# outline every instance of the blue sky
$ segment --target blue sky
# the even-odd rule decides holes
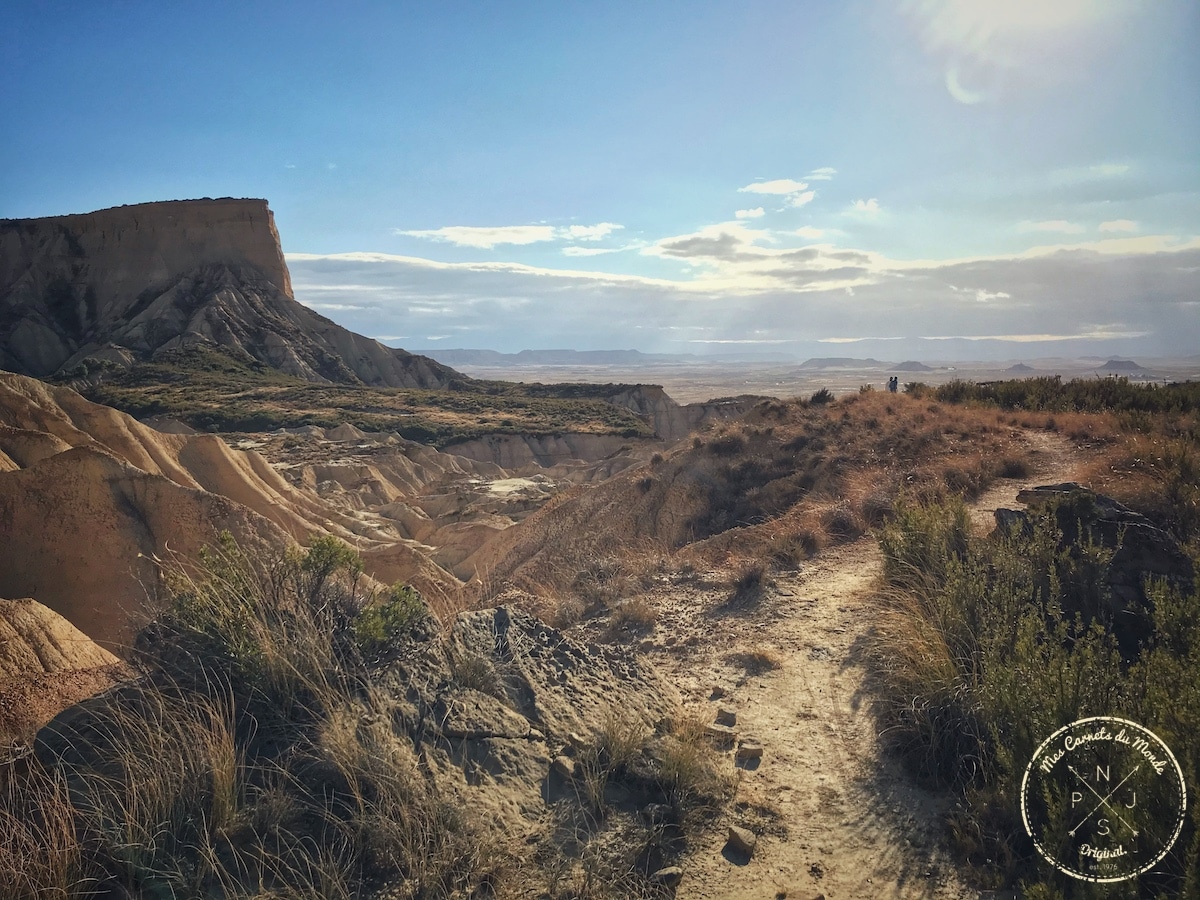
[[[125,203],[207,196],[266,196],[275,211],[298,299],[353,329],[413,350],[441,347],[635,349],[683,352],[735,349],[864,356],[864,338],[1010,338],[1025,357],[1054,352],[1196,353],[1200,346],[1200,6],[1192,0],[850,0],[846,2],[512,3],[27,3],[6,11],[0,30],[6,78],[0,97],[0,216],[19,217],[81,212]]]

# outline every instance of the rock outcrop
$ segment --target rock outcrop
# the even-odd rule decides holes
[[[626,408],[648,421],[657,436],[667,442],[674,442],[701,428],[742,417],[764,398],[756,396],[744,396],[718,399],[680,406],[659,385],[637,385],[608,397],[608,402],[620,407]]]
[[[66,620],[35,600],[26,598],[14,600],[0,599],[0,756],[5,752],[3,748],[16,742],[27,743],[38,729],[64,709],[113,685],[124,673],[116,657],[96,644]]]
[[[460,375],[433,360],[390,348],[345,329],[295,301],[272,213],[264,200],[223,199],[148,203],[77,215],[25,220],[0,220],[0,368],[40,377],[70,372],[87,359],[126,365],[164,351],[200,344],[216,346],[238,358],[257,361],[304,380],[439,389]]]
[[[460,614],[448,635],[435,628],[426,630],[400,659],[374,677],[375,713],[355,723],[357,728],[377,726],[387,732],[381,743],[396,741],[421,755],[422,766],[445,799],[470,805],[490,827],[523,834],[552,818],[555,801],[580,795],[569,781],[574,775],[551,769],[553,760],[564,757],[571,763],[603,740],[605,730],[618,726],[640,736],[652,749],[656,732],[661,736],[679,714],[679,692],[652,666],[629,650],[583,646],[525,612],[503,607]],[[103,763],[105,736],[120,732],[112,723],[137,708],[146,685],[136,682],[63,711],[37,733],[37,754],[48,767],[66,761],[79,768]],[[621,789],[623,801],[633,809],[667,800],[660,780],[629,772]]]

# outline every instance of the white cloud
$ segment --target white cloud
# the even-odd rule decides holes
[[[1006,300],[1011,299],[1012,294],[1002,291],[991,291],[980,288],[959,287],[949,283],[948,287],[957,293],[967,295],[973,297],[977,303],[986,303],[995,300]]]
[[[449,242],[456,245],[485,249],[491,249],[501,244],[526,245],[544,241],[555,240],[555,227],[542,225],[527,225],[525,226],[502,226],[490,227],[468,226],[448,226],[432,230],[396,230],[394,234]]]
[[[809,184],[791,179],[777,179],[771,181],[754,183],[737,189],[741,192],[776,195],[787,195],[805,191]]]
[[[882,210],[878,201],[875,197],[868,199],[859,199],[852,202],[848,211],[849,214],[867,218],[875,218],[879,216]]]
[[[354,311],[359,311],[368,309],[369,307],[360,304],[344,303],[324,303],[315,302],[308,304],[310,308],[322,311],[333,311],[337,312]]]
[[[589,226],[581,225],[572,225],[558,231],[558,236],[574,240],[583,240],[587,241],[600,240],[615,231],[624,228],[619,224],[603,222],[598,224]]]
[[[1090,166],[1089,170],[1092,174],[1104,177],[1116,177],[1130,172],[1130,166],[1125,164],[1115,164],[1109,163]]]
[[[978,341],[991,340],[1024,343],[1031,343],[1057,341],[1088,340],[1123,338],[1133,338],[1146,336],[1149,332],[1141,331],[1102,329],[1089,329],[1081,332],[1016,334],[1008,333],[997,334],[921,335],[922,340],[944,341],[955,340]]]
[[[595,241],[600,240],[625,226],[613,223],[603,222],[595,225],[573,225],[562,227],[546,225],[490,226],[448,226],[431,230],[411,230],[393,229],[393,235],[416,237],[452,243],[459,246],[490,250],[499,245],[525,245],[556,240]]]
[[[815,196],[815,191],[810,190],[791,195],[787,199],[787,205],[793,207],[801,207],[807,204],[813,200]]]
[[[607,248],[585,247],[575,246],[573,245],[562,248],[563,255],[571,257],[585,257],[601,255],[619,252],[625,248]]]
[[[1055,232],[1067,234],[1077,234],[1086,231],[1084,226],[1064,220],[1047,220],[1037,222],[1026,220],[1018,224],[1017,229],[1022,232]]]
[[[983,303],[999,299],[1011,299],[1011,293],[1000,291],[990,292],[983,289],[979,289],[975,291],[975,298],[977,302]]]
[[[474,345],[516,350],[529,346],[625,347],[635,332],[643,350],[681,348],[683,336],[735,342],[763,340],[859,340],[877,336],[995,339],[1038,341],[1136,340],[1148,355],[1189,352],[1200,340],[1200,321],[1191,305],[1200,290],[1200,239],[1136,235],[1038,248],[1003,256],[923,260],[896,260],[873,252],[800,242],[807,235],[746,227],[746,222],[728,222],[656,242],[644,251],[661,265],[675,262],[681,274],[672,278],[529,266],[504,261],[451,263],[374,253],[286,255],[300,301],[347,307],[336,312],[339,323],[363,333],[398,335],[477,335]],[[312,285],[347,288],[309,293]]]
[[[798,236],[807,239],[820,239],[824,234],[824,230],[810,226],[803,226],[792,232]]]
[[[734,216],[739,219],[761,218],[765,213],[763,206],[758,208],[737,210]]]
[[[1102,222],[1099,226],[1099,231],[1104,232],[1135,232],[1139,229],[1137,223],[1131,220],[1125,219],[1119,219]]]
[[[831,180],[837,173],[837,169],[830,167],[821,167],[815,169],[806,176],[807,179],[815,181],[824,181]]]

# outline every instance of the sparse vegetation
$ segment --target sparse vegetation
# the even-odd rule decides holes
[[[754,561],[742,564],[734,575],[732,581],[732,591],[728,603],[735,606],[743,605],[759,601],[773,584],[773,580],[762,563]]]
[[[167,610],[139,639],[137,659],[142,679],[78,710],[43,736],[39,756],[26,771],[5,772],[0,813],[0,890],[5,897],[182,896],[356,897],[385,883],[400,896],[445,896],[470,893],[500,878],[509,857],[463,809],[438,791],[418,766],[410,741],[397,738],[370,674],[380,658],[401,650],[426,617],[416,596],[401,588],[379,595],[365,588],[355,556],[330,538],[257,568],[227,538],[196,567],[171,566]]]
[[[625,630],[642,633],[652,630],[658,618],[658,611],[651,602],[644,597],[640,596],[632,598],[621,603],[614,608],[610,616],[610,626],[617,631]]]
[[[803,401],[761,403],[738,424],[726,424],[674,451],[655,467],[652,487],[644,488],[645,469],[612,479],[593,490],[551,503],[522,524],[518,540],[495,565],[496,580],[537,596],[575,595],[592,611],[609,608],[630,595],[637,572],[632,566],[648,550],[661,556],[680,553],[713,554],[716,561],[758,558],[779,569],[793,568],[829,545],[854,540],[890,518],[892,500],[901,490],[918,497],[976,496],[1003,474],[1033,470],[1029,444],[993,411],[939,403],[880,392],[867,392],[816,405]]]
[[[258,432],[309,425],[331,427],[348,423],[367,432],[396,432],[403,437],[441,447],[488,433],[545,435],[572,432],[650,437],[649,425],[630,411],[606,401],[629,386],[620,385],[566,384],[558,385],[522,384],[461,379],[442,391],[369,387],[364,385],[319,384],[288,376],[252,360],[240,360],[215,350],[195,347],[166,353],[125,370],[108,366],[85,366],[61,379],[92,399],[141,418],[158,415],[174,417],[199,430],[221,432]]]
[[[1104,412],[1166,414],[1182,414],[1200,411],[1200,383],[1192,381],[1162,385],[1153,383],[1136,384],[1125,377],[1075,378],[1064,383],[1059,375],[978,383],[956,379],[931,390],[931,394],[939,401],[953,403],[974,402],[994,405],[1006,410],[1053,412]]]
[[[743,669],[751,675],[762,675],[783,667],[784,658],[780,652],[774,648],[764,646],[748,651],[738,651],[731,654],[726,658],[729,662]]]
[[[925,503],[903,500],[879,537],[885,560],[884,614],[876,635],[875,657],[888,737],[922,776],[957,790],[963,798],[950,822],[957,847],[984,885],[999,886],[1019,881],[1032,888],[1039,880],[1035,854],[1021,823],[1016,799],[1023,769],[1041,740],[1057,728],[1087,715],[1118,715],[1146,724],[1180,750],[1190,791],[1200,782],[1200,762],[1194,737],[1200,727],[1200,692],[1194,690],[1200,657],[1200,593],[1184,597],[1159,585],[1150,589],[1154,611],[1153,636],[1129,659],[1123,659],[1111,624],[1102,617],[1086,618],[1070,611],[1093,606],[1110,555],[1089,544],[1062,548],[1053,505],[1038,516],[1032,529],[972,540],[965,507],[957,500]],[[1193,808],[1184,835],[1159,873],[1144,884],[1147,889],[1188,894],[1200,888],[1200,818]],[[1041,888],[1076,893],[1067,880],[1047,877]]]

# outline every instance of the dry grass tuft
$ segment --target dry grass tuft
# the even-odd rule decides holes
[[[644,633],[653,629],[658,619],[658,610],[645,596],[638,596],[620,603],[612,609],[609,620],[610,627],[615,631],[630,631],[638,633]]]
[[[747,651],[739,651],[729,654],[725,657],[727,662],[743,669],[752,675],[762,675],[782,668],[786,660],[782,652],[775,648],[767,646],[763,646]]]

